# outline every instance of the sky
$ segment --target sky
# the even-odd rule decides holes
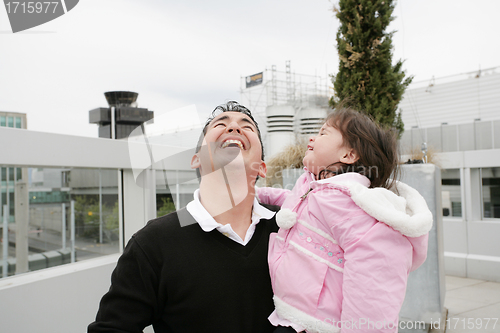
[[[108,107],[103,92],[118,90],[139,92],[138,104],[159,114],[187,107],[207,116],[216,105],[240,98],[240,78],[257,73],[276,65],[278,70],[285,71],[285,61],[291,61],[291,72],[315,75],[337,74],[338,60],[335,39],[339,23],[331,9],[338,1],[318,0],[261,0],[245,1],[213,0],[82,0],[70,12],[52,21],[24,32],[12,34],[5,8],[0,8],[0,111],[27,113],[29,130],[93,137],[97,137],[97,125],[89,124],[88,111],[98,107]],[[396,31],[393,38],[393,61],[404,60],[404,69],[408,75],[414,75],[414,83],[499,66],[500,45],[497,36],[500,31],[500,2],[496,0],[465,1],[461,0],[399,0],[396,4],[393,21],[387,31]]]

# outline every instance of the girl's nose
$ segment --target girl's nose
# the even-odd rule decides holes
[[[309,142],[314,142],[315,138],[315,136],[311,136],[309,139]]]

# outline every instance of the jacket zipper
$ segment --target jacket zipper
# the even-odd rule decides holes
[[[298,208],[302,202],[306,199],[307,195],[314,189],[310,188],[305,194],[300,197],[300,200],[295,206],[292,210],[293,212],[298,213]],[[293,228],[291,228],[287,230],[287,233],[286,233],[284,242],[287,243],[288,238],[292,229]]]
[[[301,196],[301,201],[304,201],[307,196],[312,190],[312,188],[310,188],[305,194]]]

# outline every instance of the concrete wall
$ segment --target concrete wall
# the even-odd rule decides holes
[[[2,332],[17,333],[35,332],[40,333],[49,333],[86,332],[87,325],[94,320],[97,311],[100,298],[109,289],[111,273],[115,266],[119,254],[104,257],[47,269],[2,279],[0,281],[0,322]]]

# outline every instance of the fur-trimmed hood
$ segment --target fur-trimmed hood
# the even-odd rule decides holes
[[[347,173],[316,182],[318,185],[322,184],[335,187],[341,186],[346,188],[353,201],[368,214],[381,222],[383,222],[407,237],[418,237],[426,234],[432,229],[433,217],[423,197],[416,190],[402,182],[396,182],[395,187],[391,191],[384,188],[369,188],[366,186],[365,177],[356,173]],[[365,179],[358,179],[361,177]]]
[[[427,248],[427,240],[426,236],[432,228],[433,218],[425,200],[418,191],[404,183],[399,181],[395,182],[395,186],[390,190],[383,188],[369,188],[369,182],[367,178],[357,173],[346,173],[323,180],[311,182],[311,187],[322,186],[327,186],[335,188],[342,188],[348,193],[355,204],[368,214],[380,222],[384,223],[408,238],[412,244],[414,249],[414,260],[412,270],[420,266],[425,259]]]

